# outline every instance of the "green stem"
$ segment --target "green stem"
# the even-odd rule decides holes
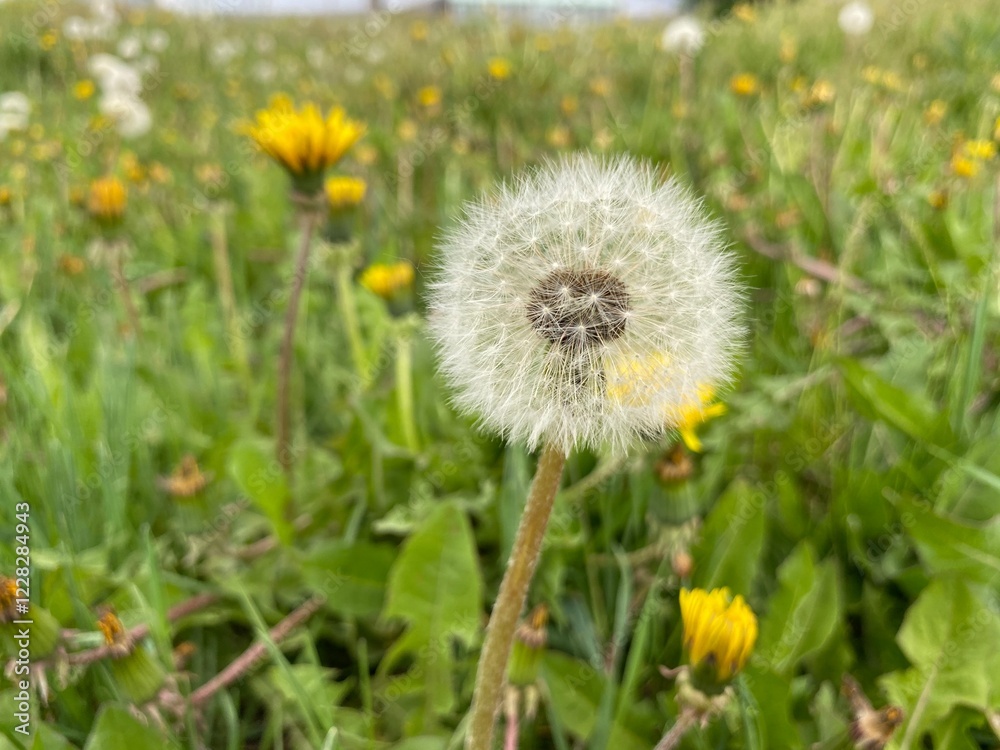
[[[397,356],[395,362],[396,387],[397,403],[403,430],[404,442],[407,448],[413,453],[417,453],[420,449],[415,422],[414,411],[412,368],[412,339],[409,331],[402,331],[396,337]]]
[[[528,496],[509,561],[487,629],[479,664],[465,745],[466,750],[492,750],[496,718],[501,705],[506,672],[516,628],[540,554],[543,540],[555,497],[559,487],[566,459],[565,451],[549,444],[543,451]]]
[[[362,390],[367,387],[369,379],[368,365],[357,312],[353,285],[351,264],[342,259],[336,271],[337,294],[341,317],[344,323],[355,368]]]
[[[308,210],[300,211],[301,235],[300,243],[285,321],[284,333],[279,358],[277,404],[276,455],[283,470],[287,473],[291,470],[292,458],[289,448],[291,428],[289,407],[291,370],[294,351],[294,338],[300,299],[307,275],[312,235],[318,219],[316,212]]]
[[[227,337],[238,370],[248,391],[251,381],[245,342],[237,324],[235,294],[233,285],[231,264],[228,252],[228,247],[225,208],[221,205],[213,205],[210,216],[210,243],[212,248],[214,269]]]

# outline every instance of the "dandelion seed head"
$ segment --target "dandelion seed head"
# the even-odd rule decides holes
[[[673,428],[706,387],[717,388],[729,381],[743,335],[741,316],[743,301],[732,254],[725,249],[719,225],[709,220],[698,200],[673,179],[661,182],[652,166],[628,157],[608,159],[576,154],[548,164],[465,206],[464,218],[440,240],[440,272],[431,289],[431,331],[438,348],[441,371],[456,390],[455,401],[460,410],[478,415],[485,428],[533,448],[544,442],[569,451],[578,446],[622,452],[640,440]]]

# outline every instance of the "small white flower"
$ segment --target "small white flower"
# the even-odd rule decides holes
[[[664,29],[661,39],[662,49],[680,54],[694,55],[703,47],[705,39],[705,34],[702,24],[694,17],[686,15],[673,19]]]
[[[251,72],[255,80],[261,83],[270,83],[276,76],[277,72],[277,68],[275,64],[267,60],[259,60],[253,67]]]
[[[152,114],[148,107],[143,101],[124,92],[112,92],[102,96],[99,107],[102,113],[114,120],[119,134],[126,139],[137,138],[149,132],[152,126]]]
[[[146,36],[146,45],[150,51],[157,53],[161,53],[166,50],[170,42],[170,38],[169,33],[162,29],[151,29]]]
[[[81,41],[91,38],[93,34],[91,25],[87,20],[79,16],[70,16],[64,22],[62,28],[64,36],[71,41]]]
[[[101,88],[106,93],[118,93],[137,98],[142,89],[142,81],[140,72],[120,58],[105,53],[101,53],[91,57],[88,62],[88,67],[92,75],[97,78]]]
[[[218,67],[225,66],[234,59],[244,53],[245,48],[241,40],[221,39],[211,49],[209,55],[211,62]]]
[[[136,34],[130,34],[121,38],[117,46],[118,54],[124,59],[132,59],[138,57],[142,50],[142,41]]]
[[[480,415],[482,425],[533,448],[545,443],[569,451],[577,445],[623,451],[641,439],[660,434],[678,422],[684,409],[701,402],[701,393],[728,382],[742,339],[742,301],[733,255],[725,250],[719,225],[709,221],[699,201],[673,179],[661,183],[653,167],[625,156],[606,160],[583,153],[551,163],[465,208],[464,218],[440,242],[441,274],[432,287],[430,329],[437,345],[442,373],[457,390],[455,401],[463,411]]]
[[[856,0],[842,7],[838,17],[839,26],[847,36],[864,36],[870,32],[874,24],[874,13],[868,5],[860,0]]]

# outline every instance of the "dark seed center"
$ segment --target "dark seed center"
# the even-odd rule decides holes
[[[629,296],[623,282],[603,270],[561,270],[551,272],[531,291],[527,307],[527,316],[532,325],[541,336],[564,349],[576,352],[614,340],[624,334],[629,306]]]

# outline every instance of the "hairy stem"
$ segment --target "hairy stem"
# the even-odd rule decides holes
[[[300,211],[301,236],[285,321],[284,333],[281,345],[278,374],[277,403],[276,455],[279,463],[285,472],[289,472],[291,467],[290,436],[289,392],[294,345],[294,338],[300,299],[307,275],[312,235],[319,215],[309,209]]]
[[[487,629],[480,659],[470,715],[470,722],[465,744],[466,750],[492,750],[496,718],[501,704],[506,672],[517,624],[540,553],[553,504],[561,479],[566,457],[562,449],[548,445],[543,451],[528,496],[509,561]]]
[[[679,746],[681,740],[688,730],[692,728],[698,722],[698,717],[695,711],[686,708],[682,710],[675,723],[667,733],[656,746],[654,750],[671,750]]]

